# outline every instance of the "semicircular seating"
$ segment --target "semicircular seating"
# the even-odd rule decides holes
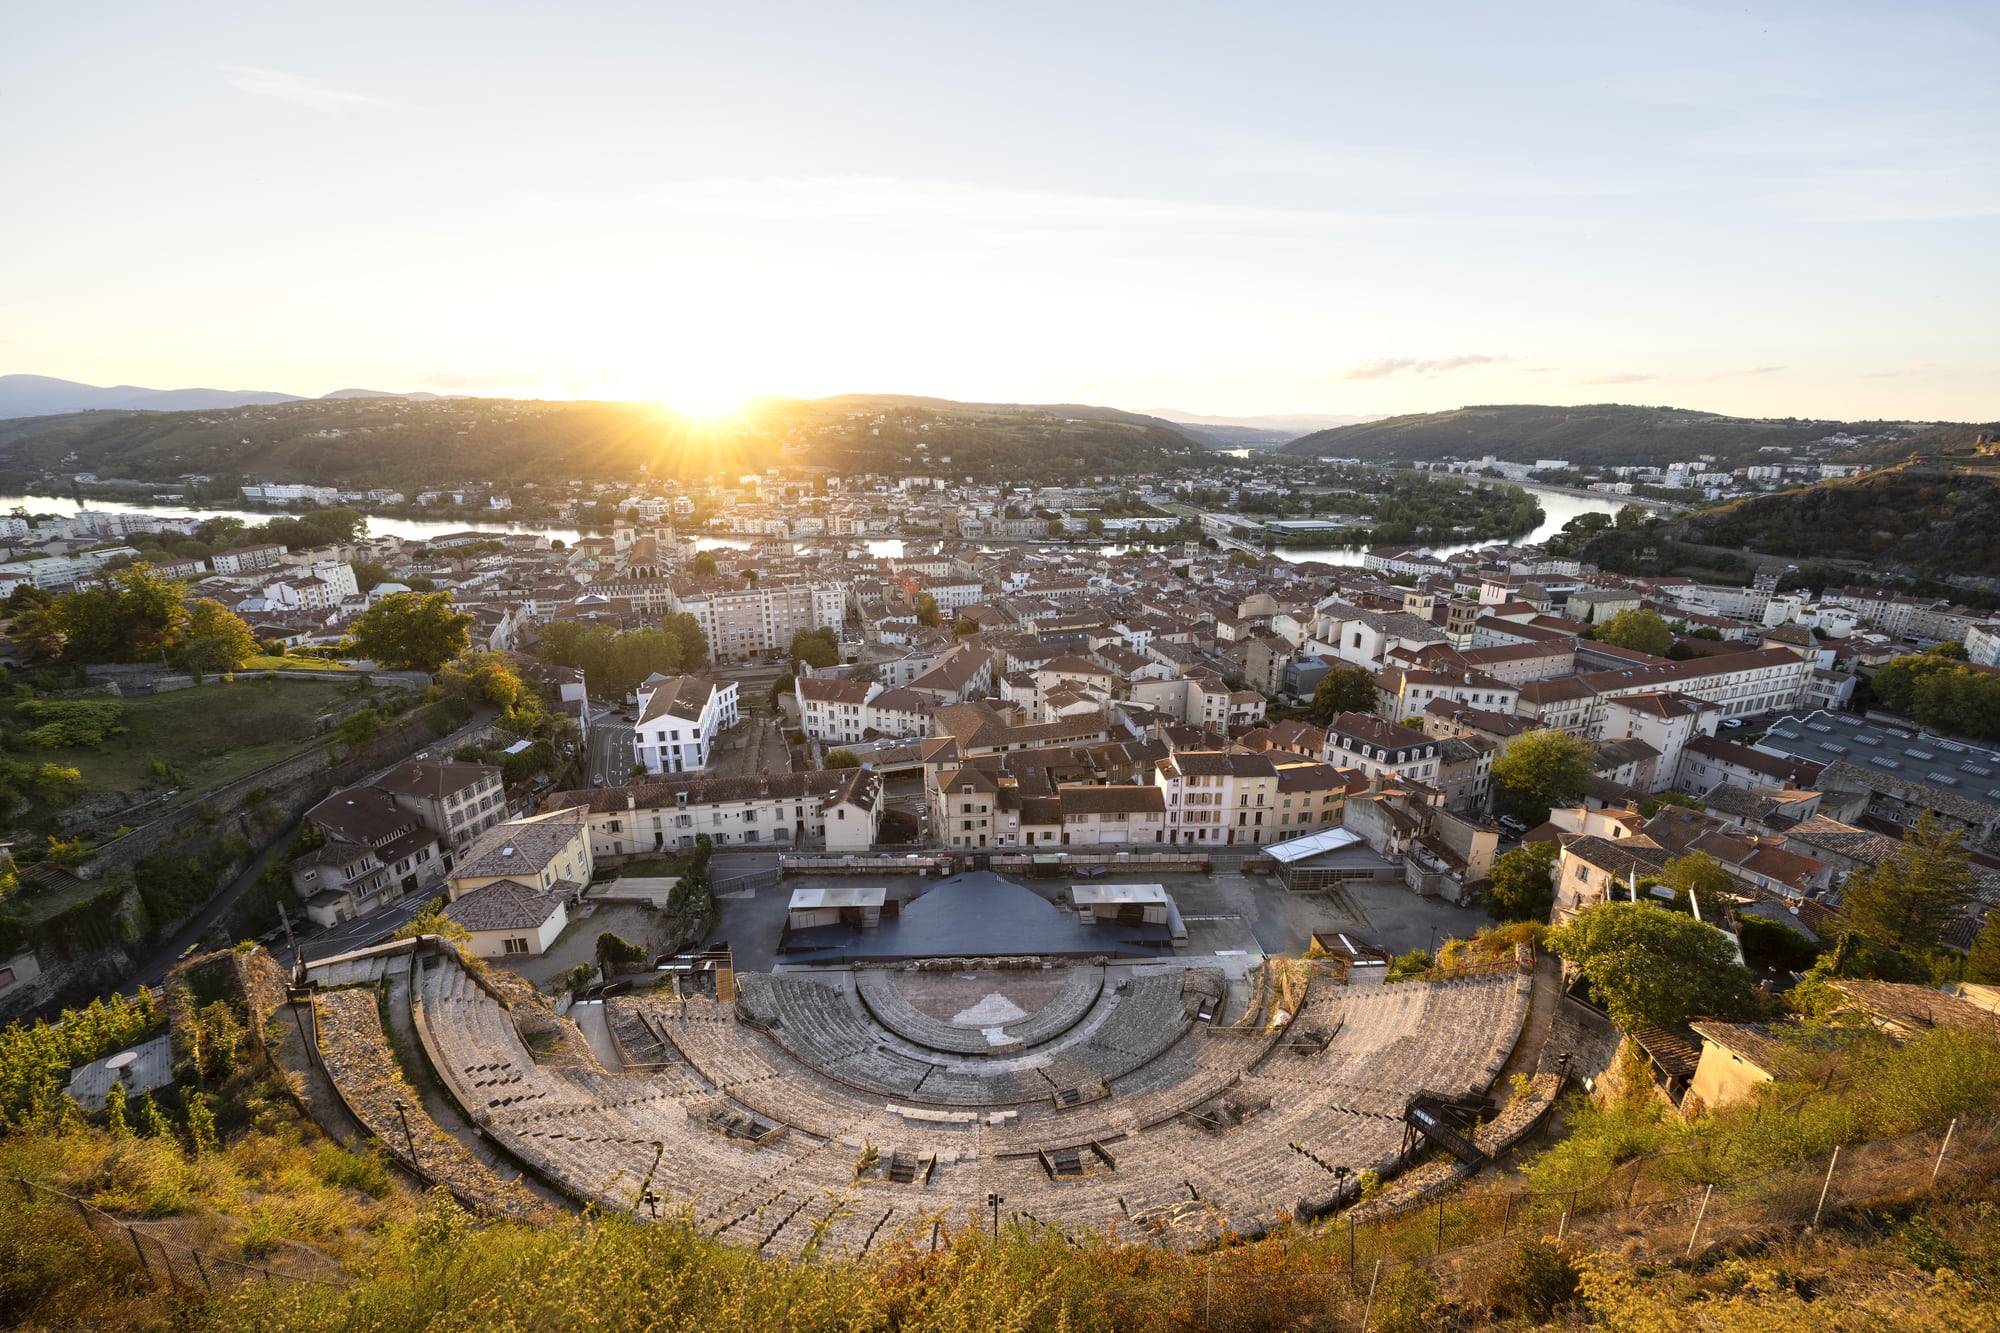
[[[574,1195],[630,1212],[648,1175],[664,1206],[684,1211],[709,1235],[769,1253],[798,1254],[821,1235],[820,1255],[868,1253],[945,1215],[960,1226],[981,1218],[988,1193],[1005,1194],[1009,1208],[1072,1232],[1138,1233],[1174,1247],[1263,1228],[1330,1198],[1355,1171],[1393,1168],[1402,1153],[1404,1108],[1415,1092],[1483,1093],[1514,1047],[1526,1015],[1526,977],[1494,976],[1440,984],[1311,982],[1298,1018],[1318,1034],[1312,1042],[1282,1040],[1275,1032],[1214,1032],[1187,1019],[1205,980],[1175,969],[1113,970],[1081,1020],[1037,1049],[1014,1057],[931,1051],[877,1024],[839,972],[826,978],[740,976],[742,1006],[650,996],[612,998],[607,1017],[650,1059],[623,1073],[539,1062],[520,1039],[504,1008],[446,961],[424,976],[418,1025],[451,1092],[505,1150]],[[1096,1079],[1105,1093],[1063,1102],[1052,1094]]]

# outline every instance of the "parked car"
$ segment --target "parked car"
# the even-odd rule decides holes
[[[1527,831],[1527,827],[1525,823],[1514,817],[1502,814],[1497,821],[1501,828],[1517,837]]]
[[[1732,730],[1739,729],[1744,725],[1741,719],[1726,719],[1721,724],[1722,728]]]

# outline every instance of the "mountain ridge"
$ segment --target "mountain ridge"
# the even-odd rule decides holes
[[[19,373],[0,375],[0,420],[63,415],[89,411],[204,411],[311,401],[313,396],[263,390],[232,390],[197,387],[160,389],[128,384],[102,386],[56,377]],[[421,391],[405,393],[359,388],[344,388],[319,396],[323,399],[400,398],[415,401],[435,401],[443,395]]]
[[[1283,445],[1282,452],[1293,455],[1352,457],[1370,461],[1493,457],[1518,463],[1554,457],[1581,464],[1645,464],[1714,454],[1718,464],[1742,462],[1764,448],[1797,447],[1839,432],[1867,444],[1911,438],[1948,422],[1849,422],[1826,418],[1748,418],[1684,408],[1615,404],[1564,406],[1529,404],[1469,405],[1445,411],[1403,415],[1316,432]]]

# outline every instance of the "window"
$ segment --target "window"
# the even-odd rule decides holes
[[[529,941],[525,938],[508,938],[503,941],[503,948],[505,953],[510,955],[519,954],[525,954],[529,952]]]

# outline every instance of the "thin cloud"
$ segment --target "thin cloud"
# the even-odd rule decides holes
[[[381,99],[333,88],[305,76],[258,67],[230,65],[221,68],[232,86],[248,95],[272,98],[320,110],[331,111],[354,105],[387,105]]]
[[[1582,381],[1583,384],[1596,386],[1635,383],[1647,381],[1657,378],[1654,374],[1637,372],[1617,372],[1590,377]]]
[[[1769,375],[1784,371],[1788,367],[1780,364],[1734,369],[1717,373],[1709,378],[1716,380]]]
[[[1911,377],[1928,371],[1933,368],[1927,363],[1925,364],[1895,369],[1863,373],[1858,377],[1868,379],[1890,379]]]
[[[985,184],[954,180],[851,175],[847,176],[732,177],[686,180],[658,189],[647,200],[651,207],[666,214],[751,221],[873,222],[884,218],[942,220],[1003,226],[1076,225],[1108,226],[1155,225],[1313,225],[1331,222],[1375,220],[1363,215],[1154,197],[1098,195]]]
[[[1321,378],[1320,382],[1346,382],[1389,379],[1398,377],[1431,378],[1457,371],[1502,363],[1513,359],[1507,355],[1458,354],[1434,359],[1402,358],[1378,358],[1362,362],[1340,374]]]

